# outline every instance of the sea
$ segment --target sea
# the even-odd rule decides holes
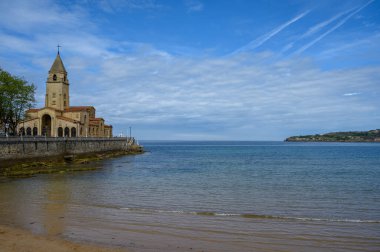
[[[380,251],[380,143],[310,143],[239,141],[142,141],[145,150],[144,154],[119,157],[85,164],[97,170],[67,173],[37,175],[29,178],[16,179],[0,178],[0,224],[9,225],[29,230],[33,233],[58,237],[77,242],[89,243],[126,249],[130,251],[373,251]]]

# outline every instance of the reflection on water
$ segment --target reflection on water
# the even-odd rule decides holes
[[[70,201],[70,197],[71,193],[70,188],[67,184],[67,178],[58,179],[50,180],[46,183],[46,194],[47,200],[41,207],[41,213],[43,226],[46,234],[51,235],[57,235],[63,233],[65,229],[65,217],[67,209],[67,205]]]
[[[27,183],[23,183],[28,180],[11,180],[0,182],[0,203],[1,201],[0,218],[1,222],[5,224],[11,224],[30,229],[36,232],[54,236],[61,234],[65,231],[65,218],[68,210],[67,205],[70,201],[71,190],[67,182],[67,178],[64,176],[51,175],[48,179],[29,178]]]

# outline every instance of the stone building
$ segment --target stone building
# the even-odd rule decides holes
[[[48,74],[46,85],[45,107],[38,109],[30,109],[26,111],[26,119],[18,125],[18,132],[25,135],[36,136],[61,137],[112,137],[112,125],[105,125],[105,119],[96,117],[96,109],[92,106],[70,106],[69,81],[67,77],[67,72],[61,59],[59,52],[58,52],[54,62]]]

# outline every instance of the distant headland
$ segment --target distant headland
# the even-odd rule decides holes
[[[296,136],[292,136],[284,140],[290,142],[380,142],[380,129],[375,129],[377,130],[361,131],[338,132],[334,132],[323,134]]]

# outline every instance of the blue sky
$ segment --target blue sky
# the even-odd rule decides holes
[[[0,0],[0,67],[12,73],[23,77],[37,86],[37,107],[43,107],[47,73],[55,57],[58,43],[62,45],[61,56],[69,74],[71,105],[95,105],[98,116],[103,117],[114,126],[114,133],[127,133],[130,125],[137,139],[206,140],[283,140],[286,136],[352,130],[366,130],[380,128],[380,0],[303,1],[299,0],[277,1],[257,1],[243,0],[231,1],[179,0],[175,1],[135,0],[24,1],[16,0],[10,1]]]

